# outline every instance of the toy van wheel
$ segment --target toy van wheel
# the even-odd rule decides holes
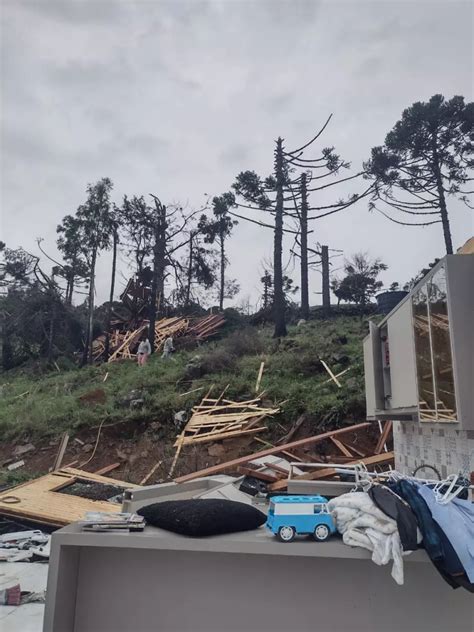
[[[315,527],[313,534],[313,536],[316,541],[324,541],[328,539],[330,535],[330,531],[328,527],[324,524],[320,524]]]
[[[285,542],[290,542],[295,539],[296,534],[295,530],[293,527],[289,526],[283,526],[278,529],[278,531],[277,536],[280,541]]]

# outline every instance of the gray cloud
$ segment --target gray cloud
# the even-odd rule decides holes
[[[103,23],[107,24],[117,19],[123,12],[123,6],[126,0],[42,0],[15,0],[16,4],[21,4],[24,9],[33,13],[41,18],[50,19],[58,23],[62,22],[74,24],[92,24]]]
[[[41,235],[53,254],[56,224],[84,200],[86,184],[106,175],[114,181],[114,198],[118,203],[124,194],[158,193],[165,201],[181,201],[199,207],[207,191],[211,196],[229,189],[238,171],[247,167],[267,176],[273,165],[273,139],[282,134],[288,148],[303,144],[333,111],[334,117],[319,146],[332,146],[358,169],[374,145],[380,144],[407,105],[436,93],[463,94],[472,101],[472,3],[454,0],[443,4],[434,0],[318,2],[311,0],[182,0],[178,1],[126,0],[3,0],[1,89],[2,125],[2,238],[12,245],[35,249],[35,238]],[[444,249],[440,228],[414,229],[402,228],[368,212],[366,203],[315,223],[313,239],[351,253],[358,249],[383,257],[390,266],[385,281],[406,280]],[[245,293],[255,298],[261,260],[272,252],[272,234],[241,220],[229,245],[232,275],[238,278]],[[454,242],[459,245],[472,230],[471,214],[450,201]],[[102,257],[103,278],[99,279],[99,298],[106,296],[108,258]],[[332,202],[330,189],[313,200],[315,204]],[[336,193],[338,197],[360,189],[356,181]],[[320,291],[320,275],[312,274],[312,292]]]

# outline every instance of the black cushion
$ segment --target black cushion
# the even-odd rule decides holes
[[[194,537],[215,535],[256,529],[266,522],[266,515],[254,507],[244,503],[222,499],[192,499],[188,500],[165,501],[140,508],[137,513],[144,517],[148,524],[173,532]]]

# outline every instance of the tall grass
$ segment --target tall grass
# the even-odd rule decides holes
[[[362,340],[368,325],[358,317],[338,317],[333,320],[309,322],[300,328],[290,328],[289,335],[279,343],[271,339],[271,328],[249,328],[234,332],[221,340],[204,344],[198,349],[176,353],[169,361],[153,356],[145,367],[139,367],[129,360],[102,366],[51,372],[45,375],[3,374],[0,386],[0,439],[50,437],[85,426],[96,426],[104,419],[112,421],[138,419],[171,423],[174,411],[189,409],[200,400],[212,383],[217,394],[228,385],[227,397],[237,399],[254,395],[258,369],[263,359],[266,365],[261,385],[269,404],[285,401],[282,413],[276,421],[290,424],[301,412],[308,412],[314,420],[315,428],[326,423],[337,424],[363,416],[365,407],[362,356]],[[350,366],[350,370],[341,379],[344,388],[339,389],[329,378],[321,363],[322,357],[336,373]],[[79,397],[101,388],[106,394],[105,403],[85,404]],[[143,399],[143,405],[131,409],[127,398],[132,391],[137,391],[137,398]],[[198,376],[189,381],[187,366],[191,361],[199,366]],[[182,397],[182,393],[197,388],[202,390]]]

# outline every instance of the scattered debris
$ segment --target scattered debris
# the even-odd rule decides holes
[[[146,475],[140,482],[140,485],[145,485],[147,482],[156,471],[161,465],[163,461],[161,460],[156,463]]]
[[[205,397],[198,406],[193,408],[193,414],[183,430],[182,443],[186,445],[214,441],[247,434],[252,434],[265,430],[267,426],[254,427],[267,417],[279,413],[280,408],[268,408],[260,406],[261,396],[242,402],[236,402],[223,398],[226,388],[219,398],[213,399]],[[179,445],[181,437],[175,443],[175,448]]]
[[[336,384],[339,388],[342,388],[342,385],[326,363],[322,360],[320,360],[322,365],[323,365],[326,370],[331,377],[331,378]]]
[[[350,370],[352,368],[350,367],[349,367],[338,373],[324,382],[322,383],[325,384],[334,380],[333,379],[333,378],[336,379],[340,377]]]
[[[54,471],[59,469],[61,467],[64,456],[69,440],[69,435],[67,432],[63,434],[61,440],[59,449],[53,468]]]
[[[33,444],[29,443],[25,444],[27,445],[16,446],[13,452],[13,456],[15,457],[19,457],[23,455],[36,450],[36,448]]]
[[[122,464],[119,462],[117,462],[112,464],[95,471],[94,474],[99,475],[103,475],[118,468]]]
[[[263,360],[260,365],[256,383],[255,392],[258,394],[262,377],[265,364],[265,363]]]
[[[224,399],[224,395],[229,385],[228,385],[217,399],[208,398],[212,390],[212,386],[199,405],[192,409],[193,414],[174,444],[177,449],[169,473],[169,478],[173,474],[179,455],[183,446],[188,445],[232,438],[261,432],[267,429],[265,425],[259,425],[266,417],[279,413],[279,408],[272,409],[259,406],[261,396],[244,402],[236,402]]]
[[[24,460],[19,460],[7,466],[8,471],[12,471],[24,466],[25,464]]]
[[[297,448],[321,442],[327,439],[331,436],[336,436],[360,430],[365,429],[371,426],[370,422],[364,422],[359,424],[354,425],[298,440],[278,446],[274,446],[265,450],[213,466],[204,469],[184,476],[178,477],[175,482],[183,482],[204,476],[208,476],[214,474],[245,464],[257,458],[280,453]]]
[[[155,323],[155,352],[160,352],[168,338],[192,338],[196,343],[216,334],[225,322],[225,318],[219,314],[193,318],[175,317],[162,319]],[[141,335],[148,329],[148,321],[142,321],[137,327],[135,323],[131,323],[116,321],[114,331],[110,333],[109,346],[111,353],[107,362],[111,362],[121,359],[131,359],[135,357]],[[93,341],[93,357],[95,361],[103,361],[105,352],[106,335],[104,333]],[[130,329],[130,325],[135,328]]]
[[[25,531],[13,532],[0,535],[0,560],[10,562],[29,561],[33,561],[39,558],[41,561],[49,558],[50,552],[50,540],[51,536],[38,530],[27,530]]]
[[[200,391],[204,389],[204,386],[200,387],[199,387],[186,392],[179,395],[181,397]]]
[[[28,394],[29,394],[29,390],[28,390],[24,392],[23,392],[20,394],[14,397],[13,399],[17,399],[22,397]]]
[[[173,418],[174,424],[177,429],[181,429],[184,424],[186,424],[189,416],[187,411],[185,410],[181,410],[174,414]]]
[[[63,492],[64,488],[78,482],[90,482],[116,486],[121,493],[126,489],[135,489],[140,486],[71,468],[64,468],[10,489],[0,495],[0,515],[21,519],[50,526],[61,527],[81,519],[87,511],[98,511],[113,512],[117,505],[105,501],[91,500],[78,496],[74,496]]]
[[[45,603],[45,591],[37,592],[25,591],[21,591],[20,583],[0,591],[0,605],[13,606],[17,606],[34,602]]]

